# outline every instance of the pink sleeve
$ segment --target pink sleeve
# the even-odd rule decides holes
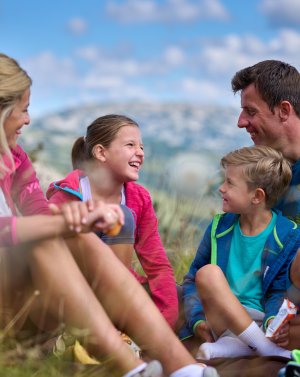
[[[158,230],[158,223],[149,193],[145,190],[141,199],[141,195],[130,196],[126,193],[126,202],[129,207],[136,211],[137,219],[135,248],[138,257],[143,269],[147,276],[150,289],[153,300],[169,324],[174,328],[176,322],[178,317],[178,301],[176,285],[173,270],[162,244]]]
[[[18,150],[19,165],[14,175],[11,195],[18,209],[22,215],[46,214],[50,214],[47,201],[43,193],[38,180],[34,169],[30,160],[25,152],[21,150]]]
[[[57,205],[59,208],[63,203],[67,202],[74,201],[79,201],[80,199],[74,195],[68,193],[64,191],[56,189],[58,190],[52,190],[51,196],[48,200],[48,203],[52,203]]]

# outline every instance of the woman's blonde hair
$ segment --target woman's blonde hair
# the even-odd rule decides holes
[[[4,155],[8,156],[13,164],[11,153],[8,144],[4,128],[5,121],[7,120],[17,102],[20,101],[26,90],[31,86],[32,82],[26,71],[22,69],[16,60],[0,52],[0,177],[7,168],[3,160]]]
[[[266,197],[266,206],[270,208],[275,205],[280,198],[288,188],[292,177],[291,167],[289,161],[283,157],[282,153],[270,147],[258,145],[259,146],[246,147],[230,152],[221,159],[221,166],[225,169],[228,165],[235,166],[242,166],[244,175],[249,189],[253,189],[260,188],[264,190]]]

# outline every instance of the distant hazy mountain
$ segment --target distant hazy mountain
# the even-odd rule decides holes
[[[140,125],[145,146],[146,160],[142,180],[151,185],[179,186],[183,183],[186,190],[187,181],[196,185],[211,178],[217,170],[219,158],[226,152],[251,143],[245,131],[237,129],[238,109],[218,106],[206,106],[194,104],[177,104],[127,103],[125,104],[97,104],[68,110],[33,120],[29,129],[24,134],[23,142],[27,150],[35,148],[39,142],[43,143],[43,149],[39,156],[41,162],[55,166],[63,175],[70,167],[70,149],[75,139],[79,136],[85,134],[86,127],[96,118],[109,113],[124,114],[136,120]]]

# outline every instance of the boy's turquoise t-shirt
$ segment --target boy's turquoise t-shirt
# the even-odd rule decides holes
[[[272,218],[268,226],[260,233],[254,236],[247,236],[242,233],[239,222],[238,221],[234,228],[226,274],[227,280],[232,291],[239,300],[244,306],[264,312],[264,309],[262,305],[262,280],[261,259],[264,246],[269,235],[272,232],[275,225],[277,216],[275,212],[272,211]]]

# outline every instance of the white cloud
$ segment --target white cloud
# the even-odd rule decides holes
[[[86,46],[76,50],[68,58],[57,56],[47,51],[33,57],[24,64],[34,81],[33,89],[37,95],[32,103],[37,104],[42,101],[56,101],[62,109],[66,103],[73,104],[80,104],[89,100],[100,101],[107,101],[114,100],[123,101],[135,99],[142,100],[180,100],[228,104],[239,99],[231,94],[230,80],[237,70],[265,59],[277,59],[286,61],[298,67],[300,59],[300,33],[289,29],[283,29],[274,37],[264,42],[254,35],[239,35],[231,34],[219,39],[202,39],[200,43],[193,43],[186,48],[185,44],[172,43],[152,58],[143,59],[129,51],[120,52],[118,47],[108,50],[94,46]]]
[[[280,31],[277,36],[265,42],[253,35],[237,36],[239,35],[230,35],[216,41],[207,41],[208,43],[203,44],[203,48],[199,53],[197,57],[193,59],[194,65],[200,67],[208,75],[210,79],[214,78],[220,78],[231,75],[237,70],[256,63],[261,60],[273,59],[283,60],[299,66],[300,54],[300,33],[292,30],[285,29]]]
[[[269,23],[273,26],[278,27],[283,27],[300,26],[300,16],[299,18],[300,10],[300,4],[299,0],[263,0],[261,4],[261,9],[264,14],[268,19]]]
[[[34,82],[34,86],[38,88],[43,88],[41,95],[43,91],[46,92],[52,88],[56,88],[61,87],[72,85],[77,82],[76,63],[71,57],[67,57],[59,58],[53,53],[49,51],[45,51],[37,55],[32,57],[24,62],[24,65]]]
[[[279,53],[286,56],[293,57],[297,58],[299,61],[300,55],[299,57],[300,45],[300,33],[290,29],[282,29],[279,33],[277,38],[274,38],[274,39],[270,41],[270,50],[276,52],[274,53]]]
[[[164,58],[166,63],[171,66],[178,66],[183,64],[185,60],[185,54],[183,50],[178,46],[173,45],[167,47],[164,53]]]
[[[67,27],[69,31],[73,34],[77,35],[81,35],[85,33],[87,30],[87,25],[86,21],[82,18],[77,17],[69,20],[68,24],[67,22]]]
[[[203,80],[198,80],[193,77],[186,77],[181,81],[180,86],[181,90],[184,94],[189,96],[190,98],[196,94],[197,98],[202,97],[202,98],[207,100],[208,101],[217,97],[220,92],[219,88],[216,84],[211,81],[206,80],[202,79]]]
[[[89,74],[85,77],[84,77],[81,83],[82,87],[86,89],[105,89],[112,90],[120,88],[124,84],[124,80],[119,76],[109,76]]]
[[[219,0],[142,0],[126,0],[121,4],[113,0],[107,2],[107,11],[110,16],[121,22],[128,23],[159,22],[191,22],[206,19],[212,19],[225,21],[229,19],[230,15]]]

